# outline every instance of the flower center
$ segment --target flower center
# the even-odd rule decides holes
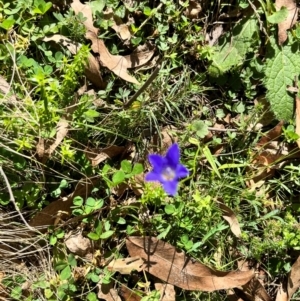
[[[163,179],[167,181],[175,180],[174,179],[176,175],[175,172],[172,168],[168,167],[167,167],[163,170],[162,175]]]

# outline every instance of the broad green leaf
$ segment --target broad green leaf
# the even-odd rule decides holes
[[[83,205],[83,201],[82,197],[78,196],[76,196],[75,198],[74,196],[73,203],[75,206],[82,206]]]
[[[244,18],[241,22],[234,26],[233,30],[229,32],[224,37],[219,40],[219,45],[215,47],[214,52],[212,56],[212,61],[211,65],[208,70],[211,75],[217,77],[227,71],[231,68],[239,65],[243,63],[247,53],[253,51],[251,48],[258,43],[259,39],[259,29],[256,18]]]
[[[266,97],[270,104],[272,110],[278,119],[287,121],[292,118],[294,109],[294,95],[287,91],[287,87],[292,86],[296,75],[298,78],[300,67],[300,58],[298,46],[293,40],[292,35],[289,35],[288,41],[289,42],[279,47],[274,37],[270,35],[269,43],[267,47],[266,58],[267,58],[265,66],[265,75],[264,84],[267,89]]]
[[[71,275],[71,270],[70,266],[66,266],[68,267],[65,267],[62,271],[60,275],[60,279],[62,280],[66,280],[70,278],[72,274]]]
[[[97,233],[91,232],[87,234],[88,237],[93,240],[99,240],[100,238],[100,237]]]
[[[267,17],[268,22],[272,23],[273,24],[277,24],[282,22],[287,18],[288,14],[288,9],[286,7],[282,7],[280,10],[275,12],[271,15]]]
[[[106,4],[106,0],[94,0],[96,1],[91,1],[89,4],[89,5],[92,10],[93,14],[96,14],[96,12],[102,13],[104,8]]]
[[[215,161],[216,160],[211,153],[209,148],[206,146],[204,146],[203,151],[203,153],[210,164],[213,170],[218,176],[220,179],[221,177],[221,176],[217,167]]]
[[[121,163],[121,167],[124,172],[124,173],[129,174],[131,172],[132,168],[132,164],[127,160],[123,160]]]
[[[94,198],[90,197],[88,198],[87,198],[86,202],[86,206],[88,206],[94,208],[96,201]]]
[[[15,21],[14,19],[8,19],[4,20],[4,21],[0,23],[0,27],[6,30],[8,30],[14,25]]]
[[[142,173],[144,169],[142,164],[140,163],[136,163],[133,167],[131,174],[132,175],[137,175]]]
[[[114,231],[112,230],[108,230],[110,231],[104,232],[104,233],[100,235],[100,239],[106,239],[113,235],[114,233]]]
[[[89,292],[86,298],[88,301],[97,301],[100,299],[98,299],[96,294],[93,292]]]
[[[120,170],[118,171],[113,175],[112,180],[114,184],[119,184],[124,181],[125,177],[125,175],[124,171]]]
[[[175,211],[175,206],[172,204],[167,204],[165,207],[165,212],[168,214],[173,214]]]

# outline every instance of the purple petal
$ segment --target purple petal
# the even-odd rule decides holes
[[[145,175],[145,181],[151,182],[155,181],[162,182],[163,180],[161,174],[153,171],[149,172]]]
[[[180,155],[180,151],[179,147],[177,143],[174,143],[174,144],[170,146],[166,154],[166,158],[167,160],[169,165],[174,169],[176,169],[176,168],[179,163]]]
[[[156,172],[161,172],[165,165],[165,158],[159,155],[155,154],[150,154],[148,157],[148,159],[151,164],[153,168]]]
[[[174,180],[172,181],[166,181],[162,182],[163,187],[165,191],[168,195],[173,196],[177,193],[178,183],[178,181]]]
[[[188,176],[189,175],[189,171],[184,165],[180,164],[178,164],[176,170],[176,176],[179,180],[179,178],[184,178]]]

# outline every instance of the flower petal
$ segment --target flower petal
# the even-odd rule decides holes
[[[148,157],[149,162],[150,162],[153,167],[154,171],[159,173],[160,172],[162,171],[165,165],[166,161],[164,157],[160,155],[154,154],[150,154]]]
[[[163,181],[161,174],[153,171],[149,172],[145,175],[145,181],[150,182],[156,181],[161,182]]]
[[[166,158],[168,162],[168,166],[169,164],[171,168],[172,166],[172,169],[176,169],[176,168],[179,163],[180,155],[180,151],[179,147],[177,143],[174,143],[174,144],[170,146],[166,154]]]
[[[176,170],[175,175],[176,173],[176,177],[177,179],[181,178],[184,178],[188,176],[189,175],[189,171],[184,165],[180,164],[178,164]]]
[[[177,179],[172,181],[163,181],[162,184],[165,191],[168,195],[173,196],[177,193],[178,183]]]

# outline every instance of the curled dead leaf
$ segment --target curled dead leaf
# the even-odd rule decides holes
[[[124,152],[126,148],[123,146],[110,145],[108,147],[100,149],[87,149],[85,150],[85,154],[87,158],[91,163],[93,167],[96,166],[102,162],[109,158],[112,158],[123,153]]]
[[[159,282],[155,282],[154,287],[155,285],[155,289],[159,291],[161,296],[159,301],[175,301],[176,299],[176,294],[174,286],[170,284]]]
[[[116,259],[110,262],[107,268],[109,271],[118,272],[122,274],[129,274],[134,270],[140,272],[144,263],[142,259],[139,257],[131,257],[127,258],[122,258]]]
[[[139,256],[144,260],[145,270],[163,281],[186,290],[199,290],[211,292],[217,290],[233,288],[239,286],[244,285],[252,279],[255,274],[251,271],[242,272],[238,271],[232,271],[226,272],[213,270],[210,268],[198,262],[192,262],[191,259],[186,256],[184,252],[177,251],[174,246],[152,237],[128,237],[126,241],[126,246],[131,257]]]
[[[69,251],[79,256],[84,257],[89,254],[88,258],[89,257],[91,257],[92,247],[91,241],[87,238],[83,236],[81,232],[73,233],[73,231],[71,231],[65,235],[65,244]]]
[[[98,31],[100,30],[94,27],[93,22],[92,11],[88,4],[83,4],[78,0],[73,0],[71,6],[76,14],[82,13],[86,19],[83,23],[87,30],[85,37],[90,40],[91,40],[92,44],[91,48],[94,52],[99,54],[99,58],[102,64],[117,75],[119,77],[127,81],[136,84],[140,84],[137,80],[127,72],[128,66],[127,60],[123,56],[117,55],[113,55],[109,52],[104,43],[102,39],[98,39]]]
[[[190,0],[187,8],[185,14],[188,18],[193,19],[198,18],[199,14],[202,10],[202,8],[199,2],[194,0]]]
[[[87,66],[85,68],[85,74],[88,80],[89,80],[95,85],[100,88],[104,88],[104,83],[102,77],[100,73],[100,66],[98,62],[95,57],[91,54],[90,55],[89,53]],[[64,36],[59,34],[54,34],[56,35],[49,36],[44,38],[43,41],[47,42],[52,41],[65,47],[70,51],[73,55],[76,54],[81,47],[82,45],[78,43],[76,43]]]
[[[147,44],[143,45],[141,45],[136,48],[130,55],[124,56],[128,64],[128,68],[136,68],[146,64],[151,59],[154,54],[155,50],[155,48]]]
[[[288,36],[287,35],[287,30],[294,26],[294,25],[297,21],[298,15],[298,9],[295,1],[293,0],[276,0],[275,5],[277,10],[280,10],[283,6],[287,8],[288,11],[288,15],[286,19],[282,22],[278,24],[278,43],[281,45],[285,42]]]
[[[66,198],[60,199],[51,203],[40,211],[30,220],[29,225],[37,228],[41,231],[46,231],[48,226],[53,225],[59,212],[62,211],[68,214],[70,214],[72,211],[71,207],[73,203],[73,198],[77,196],[82,196],[80,197],[86,198],[90,193],[95,185],[98,183],[99,179],[98,177],[93,177],[95,178],[87,179],[85,178],[79,181],[76,186],[73,193],[69,194]]]
[[[240,237],[241,233],[239,222],[235,214],[232,209],[231,209],[222,202],[221,201],[217,201],[218,205],[220,208],[221,209],[223,218],[229,223],[231,231],[236,237]]]
[[[17,98],[16,97],[11,91],[11,87],[9,83],[5,80],[5,78],[0,75],[0,94],[3,94],[3,98],[1,95],[1,101],[7,101],[13,103],[17,102]]]

